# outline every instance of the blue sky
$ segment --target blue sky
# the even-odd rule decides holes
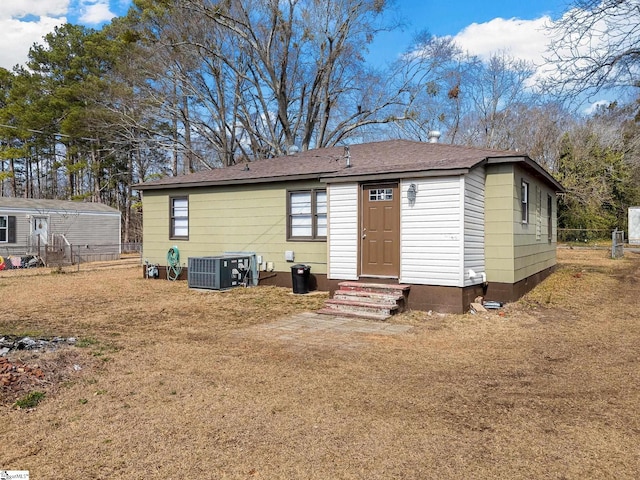
[[[397,0],[396,4],[402,17],[408,23],[401,32],[393,32],[381,35],[376,42],[371,54],[390,59],[402,51],[418,31],[425,30],[436,36],[451,36],[465,50],[485,58],[498,51],[508,51],[514,56],[539,63],[542,59],[542,55],[546,47],[547,40],[541,28],[544,24],[560,17],[565,9],[567,0],[488,0],[483,2],[476,0]]]
[[[412,21],[417,27],[426,27],[432,34],[440,36],[447,35],[455,35],[473,23],[485,23],[497,18],[509,19],[516,18],[524,20],[533,20],[549,14],[555,19],[563,12],[566,1],[562,0],[489,0],[485,1],[471,0],[403,0],[398,0],[398,6]]]
[[[464,49],[481,56],[487,56],[493,51],[509,51],[514,56],[522,56],[532,60],[541,59],[546,40],[539,30],[544,18],[557,18],[562,12],[567,0],[487,0],[483,2],[476,0],[395,0],[401,15],[408,21],[405,31],[382,35],[375,43],[371,52],[378,60],[391,60],[406,48],[415,32],[426,29],[434,35],[454,37]],[[98,28],[113,17],[125,14],[132,0],[0,0],[0,66],[11,69],[15,64],[24,64],[29,47],[35,42],[41,43],[44,35],[65,22],[78,23]]]
[[[405,22],[403,30],[380,34],[370,47],[367,57],[373,64],[383,65],[394,60],[408,48],[412,39],[417,32],[425,30],[436,36],[453,38],[457,45],[465,52],[487,60],[494,53],[505,53],[511,57],[528,61],[539,67],[537,71],[537,76],[545,76],[545,57],[549,40],[545,27],[562,16],[574,0],[389,0],[395,3],[396,11]],[[0,67],[11,69],[26,62],[29,49],[34,43],[43,43],[43,37],[57,26],[67,23],[81,24],[90,27],[99,28],[116,16],[125,15],[133,0],[0,0]],[[590,111],[595,105],[608,103],[607,95],[602,94],[586,102],[585,111]]]

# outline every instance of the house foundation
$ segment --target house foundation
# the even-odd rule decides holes
[[[468,312],[470,304],[479,296],[483,296],[487,300],[492,300],[502,302],[512,302],[517,300],[532,289],[550,275],[555,270],[555,266],[537,273],[514,284],[490,282],[485,286],[480,284],[462,288],[452,287],[412,284],[407,301],[407,309],[425,311],[433,310],[438,312],[458,314]],[[329,280],[326,275],[311,273],[309,277],[309,291],[327,291],[332,298],[342,280]],[[293,288],[292,275],[288,272],[260,272],[259,285],[264,285]],[[167,279],[166,266],[158,267],[159,279]],[[183,268],[177,280],[188,280],[187,268]],[[375,279],[376,283],[398,283],[392,279]],[[146,278],[146,266],[142,266],[142,276]],[[361,281],[366,282],[367,278]]]

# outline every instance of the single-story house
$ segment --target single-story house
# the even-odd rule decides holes
[[[562,186],[538,164],[522,153],[402,140],[393,140],[313,150],[175,177],[168,177],[136,185],[143,193],[143,255],[149,262],[159,264],[162,272],[168,248],[179,247],[181,258],[222,255],[226,252],[252,252],[259,260],[261,284],[292,286],[292,264],[309,265],[315,288],[333,292],[341,280],[391,282],[410,285],[409,307],[414,309],[465,312],[478,294],[497,301],[513,301],[546,277],[556,265],[556,194],[563,191]]]
[[[121,212],[107,205],[97,203],[25,198],[0,197],[0,256],[35,254],[45,257],[48,248],[50,252],[54,246],[68,258],[73,250],[74,259],[79,261],[96,260],[108,260],[120,258]]]

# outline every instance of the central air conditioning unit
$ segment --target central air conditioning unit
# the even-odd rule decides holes
[[[252,284],[253,280],[252,256],[209,256],[205,257],[188,257],[188,288],[195,288],[219,290],[224,290],[242,285],[246,286]]]

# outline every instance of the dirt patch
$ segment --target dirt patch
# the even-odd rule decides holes
[[[325,349],[329,348],[344,349],[356,349],[364,347],[374,341],[383,341],[390,336],[398,335],[408,332],[412,327],[408,325],[402,325],[351,318],[329,316],[312,312],[305,312],[300,314],[290,316],[265,324],[261,324],[238,330],[235,336],[239,339],[251,339],[269,342],[279,341],[293,348],[303,350],[313,348]]]
[[[85,347],[70,347],[65,365],[82,364],[81,375],[65,379],[33,409],[0,408],[0,421],[3,426],[0,468],[30,471],[36,478],[167,478],[272,479],[567,478],[636,478],[640,458],[636,446],[640,441],[640,421],[636,413],[640,398],[640,324],[637,320],[638,284],[628,280],[637,276],[640,257],[632,255],[613,261],[605,251],[571,251],[559,251],[560,269],[526,297],[503,308],[504,314],[444,315],[410,312],[392,320],[413,326],[407,333],[387,336],[358,334],[356,348],[340,348],[339,339],[295,344],[295,340],[259,338],[241,334],[261,325],[267,326],[284,317],[318,309],[325,298],[296,295],[274,287],[235,289],[225,293],[192,291],[184,283],[141,279],[140,268],[19,277],[0,277],[0,293],[5,300],[0,326],[1,334],[77,337],[90,340]],[[46,375],[42,359],[21,358],[20,362],[41,368]]]

